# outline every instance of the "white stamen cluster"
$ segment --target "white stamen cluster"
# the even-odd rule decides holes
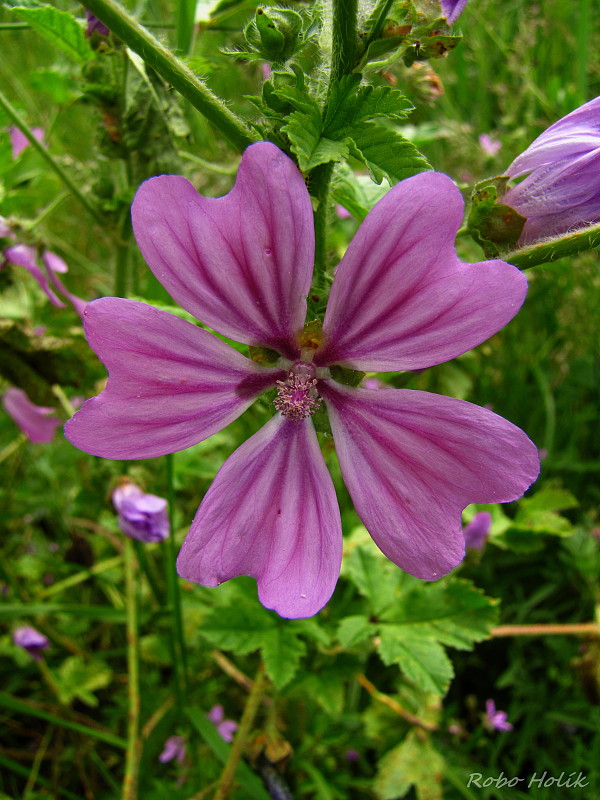
[[[286,381],[277,381],[278,387],[278,396],[274,401],[275,408],[287,418],[298,421],[313,415],[321,405],[322,400],[316,388],[318,379],[314,375],[314,370],[302,369],[303,365],[298,365],[302,367],[297,371],[291,370]]]

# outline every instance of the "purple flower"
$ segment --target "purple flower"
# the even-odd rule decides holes
[[[185,739],[180,736],[171,736],[165,742],[162,751],[158,758],[159,762],[163,763],[167,763],[175,759],[180,763],[185,760],[186,748]]]
[[[600,220],[600,96],[569,114],[551,126],[511,163],[505,173],[513,179],[528,175],[502,197],[502,203],[510,206],[527,219],[518,242],[522,245],[550,236],[558,235]]]
[[[28,438],[35,443],[48,443],[53,439],[56,429],[61,423],[55,415],[55,409],[50,407],[44,407],[33,404],[24,391],[14,387],[5,390],[2,400],[4,409]]]
[[[441,4],[442,12],[449,25],[452,25],[458,18],[464,9],[467,3],[467,0],[441,0]]]
[[[36,249],[28,245],[17,243],[5,249],[3,255],[5,262],[22,267],[28,271],[34,278],[51,303],[57,307],[64,308],[64,304],[49,285],[48,278],[53,287],[71,302],[78,314],[82,317],[87,302],[69,292],[59,279],[57,273],[64,273],[68,272],[68,267],[62,258],[50,251],[43,251],[42,259],[48,279],[38,265],[38,258]],[[4,219],[0,217],[0,236],[13,240],[17,238]],[[5,265],[0,263],[0,268]]]
[[[17,159],[26,148],[30,145],[30,141],[18,127],[14,126],[10,126],[8,130],[10,138],[12,151],[12,158]],[[35,127],[30,130],[34,137],[40,144],[44,145],[44,130],[40,127]]]
[[[486,711],[485,720],[488,726],[495,730],[504,731],[509,731],[513,729],[513,725],[507,720],[507,711],[496,711],[495,702],[491,699],[486,700]]]
[[[497,154],[501,147],[502,146],[500,141],[493,139],[486,133],[484,133],[479,136],[479,143],[482,149],[488,156],[493,157]]]
[[[314,257],[314,233],[311,201],[300,171],[276,146],[264,141],[246,149],[233,190],[223,198],[204,198],[181,176],[159,176],[146,181],[137,192],[132,211],[134,232],[146,261],[175,300],[206,325],[239,342],[277,351],[281,356],[274,367],[260,366],[200,327],[145,304],[117,298],[102,298],[87,305],[83,319],[88,340],[109,370],[106,391],[86,402],[65,427],[66,436],[78,448],[108,459],[141,459],[173,452],[203,441],[241,415],[264,389],[278,386],[277,413],[224,463],[200,506],[178,558],[179,575],[208,587],[242,574],[257,578],[260,602],[289,619],[314,615],[330,598],[339,574],[342,551],[341,525],[335,490],[322,456],[312,417],[323,401],[328,413],[343,477],[358,513],[383,553],[407,572],[430,581],[451,571],[465,556],[460,513],[468,503],[505,502],[519,497],[539,473],[538,450],[522,431],[490,411],[459,400],[414,390],[356,388],[337,382],[334,365],[367,372],[422,369],[449,360],[486,340],[515,316],[526,295],[526,279],[515,267],[498,260],[465,265],[457,258],[453,242],[464,213],[460,191],[445,174],[426,172],[399,183],[378,202],[360,227],[336,271],[320,336],[311,325],[303,332]]]
[[[465,541],[466,549],[476,550],[480,551],[484,549],[486,542],[488,538],[492,520],[490,512],[477,512],[469,524],[467,524],[463,530]]]
[[[154,495],[143,493],[141,489],[131,482],[125,482],[115,489],[112,496],[114,506],[118,513],[120,531],[132,538],[147,543],[163,542],[169,535],[169,520],[167,510],[167,500]]]
[[[229,743],[233,741],[234,734],[238,727],[238,723],[232,720],[224,719],[224,708],[220,705],[214,705],[207,714],[208,719],[215,725],[219,734],[224,741]]]
[[[46,636],[42,634],[30,626],[21,626],[14,631],[13,636],[13,643],[18,646],[24,649],[37,661],[42,660],[42,651],[49,647],[49,641]]]
[[[85,9],[85,14],[87,25],[85,32],[85,36],[90,37],[95,33],[106,37],[110,35],[110,29],[100,20],[87,9]]]

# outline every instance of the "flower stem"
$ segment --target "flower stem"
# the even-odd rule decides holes
[[[332,61],[328,87],[328,95],[343,76],[352,72],[357,62],[358,37],[357,32],[357,0],[333,0],[332,47]],[[326,270],[328,194],[333,171],[333,163],[318,165],[310,174],[310,192],[318,202],[314,214],[315,238],[315,263],[313,285],[317,293],[322,293],[325,288],[324,274]],[[322,113],[325,118],[327,108],[327,103]]]
[[[576,231],[572,233],[529,245],[508,253],[501,253],[502,259],[522,269],[528,269],[543,264],[552,262],[566,256],[571,256],[584,251],[600,247],[600,223]]]
[[[329,89],[345,75],[351,73],[356,65],[357,61],[358,38],[357,31],[357,0],[333,0],[332,54],[332,62]]]
[[[20,115],[0,90],[0,106],[12,121],[26,137],[31,145],[58,176],[69,190],[79,201],[84,207],[99,223],[104,224],[103,218],[99,212],[89,201],[65,172],[60,165],[50,153],[35,137]]]
[[[173,620],[173,625],[171,629],[171,646],[173,657],[174,678],[178,715],[181,716],[183,710],[185,693],[187,682],[187,654],[183,634],[182,610],[178,576],[176,566],[176,552],[174,514],[174,456],[171,454],[166,456],[167,486],[167,495],[169,514],[169,537],[166,543],[167,552],[166,567],[167,573],[166,577],[169,605],[172,610]]]
[[[225,800],[231,788],[236,768],[253,725],[267,682],[263,663],[261,662],[252,687],[247,699],[242,718],[230,751],[229,756],[219,780],[213,800]]]
[[[137,800],[137,789],[140,754],[139,724],[140,710],[139,683],[138,634],[137,601],[137,585],[135,573],[135,555],[132,539],[126,538],[124,549],[124,557],[126,592],[127,637],[128,691],[128,712],[127,741],[125,774],[122,789],[122,800]]]
[[[520,625],[507,625],[495,627],[491,632],[492,637],[501,637],[527,635],[591,635],[600,636],[600,625],[595,623],[580,623],[578,624],[542,624]]]
[[[379,691],[371,681],[362,674],[358,674],[356,677],[357,682],[374,698],[394,711],[399,716],[411,724],[428,731],[434,731],[439,729],[438,725],[423,720],[402,708],[398,702],[393,698]]]
[[[199,111],[240,151],[259,139],[258,135],[248,127],[181,61],[177,58],[118,4],[115,0],[86,0],[86,7],[103,22],[135,52],[139,55]]]

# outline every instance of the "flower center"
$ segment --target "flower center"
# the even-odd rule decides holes
[[[277,381],[278,387],[278,396],[274,401],[274,407],[287,418],[298,421],[313,415],[321,405],[322,400],[316,388],[317,384],[316,371],[311,364],[304,362],[297,362],[290,371],[286,381]]]

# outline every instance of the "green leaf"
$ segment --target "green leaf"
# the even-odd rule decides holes
[[[454,673],[452,664],[441,644],[417,630],[411,630],[409,626],[395,625],[382,625],[380,629],[380,639],[379,652],[385,665],[398,664],[407,677],[423,690],[428,692],[432,692],[442,695],[446,693]]]
[[[98,700],[92,692],[107,686],[112,678],[112,672],[104,662],[97,661],[85,662],[80,656],[74,655],[65,659],[55,674],[56,683],[58,687],[60,698],[63,703],[67,704],[76,698],[89,705],[94,707],[98,705]]]
[[[273,614],[257,604],[255,606],[236,604],[217,608],[205,618],[201,628],[201,634],[216,646],[239,655],[243,655],[260,649],[265,665],[266,672],[277,688],[282,688],[292,679],[306,650],[305,643],[291,625],[283,622]]]
[[[386,621],[405,625],[425,636],[429,636],[444,644],[464,650],[470,649],[474,643],[488,639],[490,630],[498,623],[498,601],[488,597],[470,582],[463,579],[451,578],[447,580],[429,584],[419,582],[412,591],[406,592],[399,603],[395,604],[385,616]]]
[[[201,628],[201,634],[216,646],[240,655],[246,654],[258,649],[264,641],[264,636],[272,631],[276,626],[276,621],[260,608],[238,605],[216,609],[207,616]]]
[[[59,10],[49,5],[31,0],[22,0],[18,2],[9,1],[4,4],[18,17],[27,23],[75,62],[82,64],[94,58],[94,54],[85,36],[83,29],[70,13]]]
[[[373,787],[378,800],[392,800],[406,796],[412,785],[415,787],[418,800],[442,800],[442,775],[444,760],[438,751],[434,749],[429,739],[420,738],[413,730],[402,743],[390,751],[381,759]]]
[[[367,167],[374,181],[379,184],[385,177],[393,184],[421,172],[431,169],[429,163],[413,144],[407,140],[394,130],[374,123],[363,123],[360,127],[352,127],[348,132],[351,155],[362,161]]]
[[[370,85],[360,86],[360,75],[352,74],[343,77],[337,85],[333,88],[327,104],[327,112],[324,122],[324,128],[325,134],[335,138],[343,137],[349,128],[379,118],[385,118],[396,121],[404,120],[414,109],[413,105],[399,90],[388,87],[374,87]]]
[[[306,645],[299,637],[282,624],[267,633],[263,633],[261,647],[266,673],[278,689],[282,688],[292,679],[298,668],[300,660],[306,651]]]
[[[359,546],[352,550],[344,563],[344,573],[354,584],[360,593],[369,600],[373,612],[377,617],[394,602],[401,575],[398,569],[373,548]]]
[[[353,647],[366,641],[376,633],[377,627],[365,617],[356,615],[347,617],[340,622],[337,633],[337,638],[341,646],[345,649]]]
[[[363,221],[367,214],[389,189],[387,182],[379,185],[373,182],[369,176],[363,175],[356,175],[346,164],[341,164],[335,172],[331,187],[331,194],[334,201],[340,204],[358,220]]]

